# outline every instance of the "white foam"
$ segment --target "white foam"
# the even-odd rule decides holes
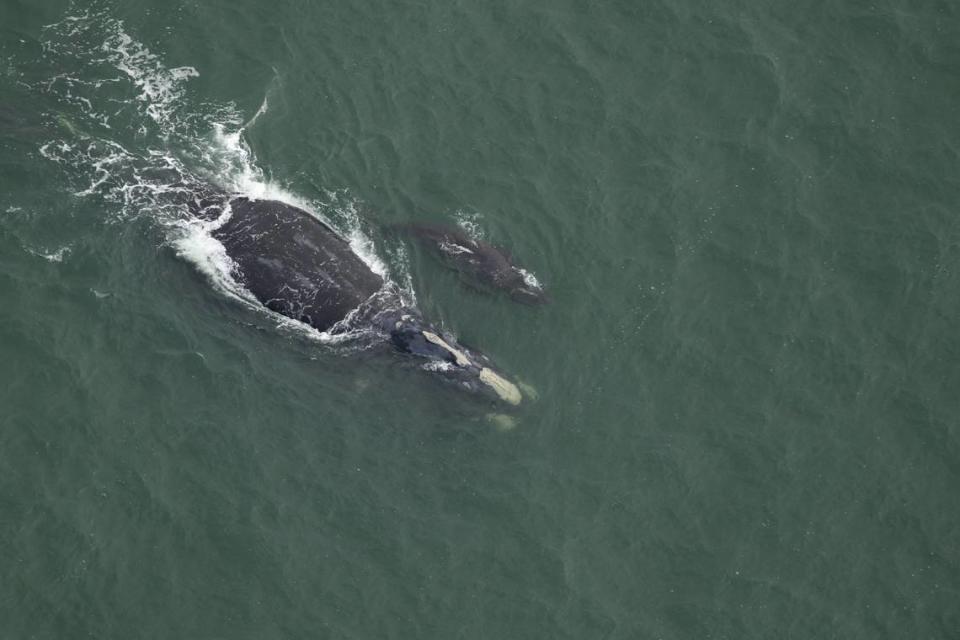
[[[251,119],[243,125],[243,130],[248,129],[254,125],[261,116],[266,114],[269,110],[269,94],[265,94],[263,101],[261,105],[257,111]]]
[[[214,122],[212,126],[212,133],[206,142],[208,149],[204,154],[204,158],[223,186],[231,191],[243,194],[253,199],[262,199],[279,200],[309,211],[313,208],[309,202],[297,196],[278,183],[267,178],[256,163],[254,155],[243,136],[244,128],[229,129],[230,123]]]
[[[388,275],[385,263],[380,258],[376,252],[374,242],[366,235],[359,228],[355,226],[351,228],[347,238],[353,252],[357,254],[374,273],[386,279]]]
[[[470,237],[475,240],[482,240],[485,236],[481,224],[481,218],[480,213],[463,210],[459,210],[453,213],[456,222],[467,234]]]
[[[245,288],[236,281],[232,275],[235,264],[226,251],[224,245],[214,238],[210,232],[228,220],[231,214],[228,206],[215,222],[191,221],[182,222],[173,224],[175,236],[172,242],[178,256],[194,264],[220,292],[245,303],[256,302]]]
[[[182,179],[161,177],[170,171],[172,176],[200,175],[229,192],[255,199],[279,200],[302,209],[339,231],[348,241],[353,251],[375,272],[387,280],[388,267],[379,256],[373,239],[365,233],[353,202],[347,198],[330,207],[304,199],[263,173],[245,137],[245,130],[270,113],[270,87],[256,113],[245,123],[235,105],[203,105],[203,109],[190,108],[186,86],[199,72],[193,66],[166,68],[161,58],[126,32],[123,23],[102,12],[91,11],[45,27],[43,48],[54,63],[57,57],[68,58],[59,68],[84,68],[84,78],[60,74],[47,81],[44,88],[70,107],[70,118],[78,118],[79,127],[92,128],[89,133],[67,121],[58,139],[45,143],[39,153],[68,170],[76,184],[77,197],[98,197],[119,204],[121,218],[150,214],[169,232],[169,241],[180,257],[194,265],[219,292],[262,311],[279,325],[322,342],[342,342],[357,337],[357,333],[333,336],[268,311],[232,276],[235,266],[222,244],[210,234],[226,217],[212,223],[195,220],[183,205],[175,205],[168,194],[189,189]],[[96,134],[96,126],[102,132],[121,127],[134,133],[134,151]],[[123,103],[96,90],[106,82],[130,86],[130,100]],[[409,269],[403,264],[401,279],[407,278],[403,293],[412,298]],[[185,149],[186,158],[176,157],[170,149]],[[332,222],[319,212],[332,213]]]
[[[253,199],[282,201],[304,210],[331,227],[337,227],[328,219],[319,213],[312,203],[297,196],[283,186],[267,178],[256,163],[253,153],[243,137],[244,128],[229,130],[223,123],[213,123],[212,150],[207,157],[217,169],[217,175],[228,189]],[[349,202],[339,210],[345,219],[347,228],[344,234],[354,252],[376,273],[382,277],[387,278],[387,267],[377,253],[375,243],[362,229],[360,219],[353,202]]]
[[[518,268],[523,277],[524,281],[526,285],[533,288],[542,289],[542,285],[533,273],[523,268]]]
[[[40,251],[31,249],[26,249],[32,254],[53,263],[59,263],[63,262],[65,256],[69,254],[71,250],[69,246],[59,248],[55,251],[51,252]]]
[[[409,258],[405,244],[399,243],[389,249],[390,263],[396,265],[397,276],[401,281],[398,286],[398,290],[402,303],[407,306],[416,307],[417,302],[412,277],[412,272],[409,266]]]
[[[108,23],[112,28],[112,32],[101,47],[115,67],[126,74],[140,91],[137,99],[144,104],[146,114],[164,129],[170,126],[173,114],[183,94],[183,85],[186,80],[199,76],[199,72],[194,68],[189,66],[166,69],[159,58],[141,43],[135,40],[124,31],[122,21],[115,20]]]
[[[438,360],[432,360],[420,366],[424,370],[432,372],[446,372],[455,369],[454,365],[450,362]]]

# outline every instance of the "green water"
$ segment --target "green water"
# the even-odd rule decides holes
[[[100,3],[0,0],[0,638],[612,638],[960,638],[960,158],[960,5],[944,2],[529,2],[365,2],[142,0]],[[218,181],[294,198],[366,241],[392,277],[415,291],[420,308],[539,392],[502,432],[479,405],[389,353],[325,344],[229,296],[157,195],[163,163],[173,161]],[[472,290],[429,256],[391,241],[380,229],[410,219],[458,222],[511,251],[552,293],[551,305],[532,309]]]

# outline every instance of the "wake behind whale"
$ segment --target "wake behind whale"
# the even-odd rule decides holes
[[[244,128],[268,111],[268,100],[245,125],[235,107],[219,105],[200,113],[187,109],[185,83],[199,74],[194,68],[167,69],[155,54],[124,32],[122,23],[105,15],[88,13],[48,26],[46,49],[51,55],[86,56],[85,63],[101,71],[104,78],[94,80],[57,76],[44,85],[69,111],[62,137],[42,145],[41,154],[64,167],[78,182],[77,197],[98,197],[117,206],[119,218],[149,214],[166,230],[179,255],[194,262],[222,292],[314,332],[323,342],[336,342],[360,334],[376,337],[402,353],[425,360],[424,368],[459,386],[513,405],[522,401],[519,388],[496,371],[487,357],[458,343],[455,337],[425,320],[416,307],[412,290],[396,284],[356,217],[340,216],[349,224],[345,230],[319,216],[311,204],[265,178],[243,136]],[[98,100],[99,90],[108,84],[115,94],[131,93],[112,117]],[[118,141],[113,133],[114,120],[137,124],[135,140]]]

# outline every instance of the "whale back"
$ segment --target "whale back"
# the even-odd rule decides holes
[[[350,247],[347,241],[325,224],[305,211],[284,202],[237,197],[230,201],[232,213],[229,219],[213,232],[235,264],[235,277],[262,303],[273,311],[308,324],[319,330],[328,330],[383,287],[383,279],[371,270]]]

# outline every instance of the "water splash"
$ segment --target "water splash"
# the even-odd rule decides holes
[[[54,121],[71,123],[60,128],[61,136],[40,146],[40,155],[62,166],[75,185],[75,196],[100,199],[118,205],[111,208],[115,222],[149,214],[164,230],[177,255],[195,265],[220,293],[268,313],[232,275],[234,266],[222,244],[210,234],[229,217],[229,206],[218,221],[198,221],[189,212],[185,204],[194,200],[197,184],[206,181],[228,192],[256,199],[279,200],[303,209],[340,232],[374,272],[389,280],[390,269],[379,255],[371,235],[365,232],[354,201],[344,196],[333,205],[308,201],[263,173],[245,137],[246,130],[268,114],[276,74],[257,112],[245,121],[236,105],[197,103],[188,90],[190,80],[201,75],[194,66],[167,68],[161,57],[126,32],[123,21],[110,17],[105,11],[84,10],[43,28],[44,55],[55,69],[83,67],[83,78],[60,71],[37,88],[54,97],[66,113],[57,113]],[[271,313],[271,320],[325,342],[338,342],[343,340]],[[413,295],[408,269],[401,263],[401,292],[412,301]],[[133,131],[135,139],[119,141],[119,132]],[[322,212],[334,213],[333,221]]]
[[[523,268],[518,268],[522,276],[525,283],[528,287],[535,288],[539,290],[543,290],[543,286],[533,273]]]
[[[61,263],[67,255],[71,252],[71,248],[69,246],[65,246],[53,251],[46,251],[30,249],[28,247],[27,251],[32,254],[53,263]]]
[[[454,212],[453,217],[456,222],[467,234],[471,238],[475,240],[483,240],[485,236],[482,225],[482,220],[481,216],[478,212],[465,210],[461,209]]]
[[[176,127],[176,111],[182,103],[185,81],[199,76],[199,72],[191,66],[166,69],[161,60],[145,46],[124,32],[122,21],[114,20],[108,22],[110,29],[101,49],[115,68],[125,73],[140,91],[137,99],[143,106],[143,110],[153,121],[159,125],[162,132],[170,134]]]

